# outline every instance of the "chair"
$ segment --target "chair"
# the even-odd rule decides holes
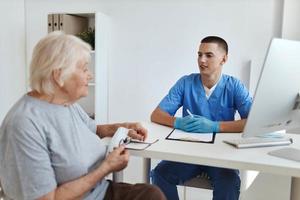
[[[213,188],[209,177],[207,173],[203,172],[197,176],[184,182],[181,186],[183,186],[183,192],[184,200],[186,200],[186,187],[191,187],[205,189],[212,190]],[[243,199],[243,192],[245,192],[251,185],[254,181],[259,172],[255,171],[247,170],[241,170],[240,173],[241,182],[240,193],[240,200]]]
[[[208,177],[207,173],[203,172],[197,176],[184,182],[181,186],[185,186],[183,188],[183,192],[184,200],[186,199],[186,187],[190,187],[206,189],[212,190],[213,189],[209,176]]]
[[[1,185],[1,181],[0,183],[0,200],[4,200],[4,193]]]
[[[211,183],[209,176],[204,172],[203,173],[191,179],[190,179],[183,183],[183,186],[194,187],[206,189],[213,189]]]

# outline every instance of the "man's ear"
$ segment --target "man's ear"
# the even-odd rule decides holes
[[[59,86],[61,87],[65,84],[64,83],[61,79],[61,69],[54,69],[52,73],[52,75],[54,82]]]
[[[222,66],[223,65],[227,62],[228,58],[228,55],[226,53],[223,57],[222,61],[221,62]]]

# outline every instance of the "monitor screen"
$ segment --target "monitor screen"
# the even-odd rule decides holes
[[[276,39],[276,38],[271,41],[260,75],[260,77],[255,92],[253,102],[242,136],[247,137],[259,136],[281,130],[286,130],[300,127],[300,99],[299,95],[300,89],[300,42],[282,39]]]

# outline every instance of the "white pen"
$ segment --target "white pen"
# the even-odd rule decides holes
[[[192,117],[193,117],[193,115],[188,108],[187,110],[186,108],[187,113]]]

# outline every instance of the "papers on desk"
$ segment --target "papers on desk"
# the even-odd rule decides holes
[[[215,135],[215,133],[195,133],[185,132],[177,129],[173,129],[171,133],[166,137],[166,139],[171,140],[183,141],[194,142],[210,143],[214,143]]]

